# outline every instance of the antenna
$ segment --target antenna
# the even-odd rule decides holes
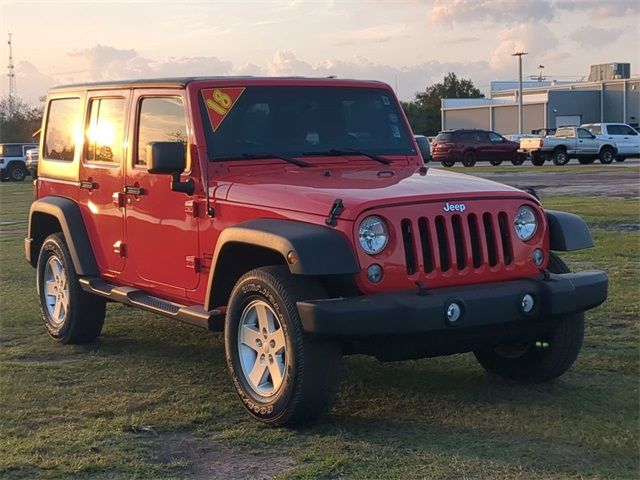
[[[12,34],[10,33],[8,34],[9,56],[8,70],[9,84],[9,119],[13,118],[15,105],[15,101],[17,100],[17,90],[15,74],[15,68],[13,63],[12,46]]]

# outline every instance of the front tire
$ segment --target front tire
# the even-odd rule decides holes
[[[24,181],[25,178],[28,172],[26,170],[23,166],[19,164],[14,163],[9,165],[7,174],[9,179],[12,181]]]
[[[537,383],[549,381],[562,375],[573,365],[581,349],[584,335],[584,313],[578,313],[567,317],[553,329],[536,340],[513,345],[504,345],[475,351],[474,353],[478,361],[487,372],[521,382]],[[571,272],[566,264],[556,255],[551,252],[549,270],[553,273],[566,273]]]
[[[232,291],[225,320],[225,346],[227,362],[233,384],[245,407],[254,418],[271,425],[293,425],[307,423],[318,418],[330,408],[338,386],[341,351],[335,342],[310,337],[303,331],[296,304],[298,300],[324,298],[326,294],[313,280],[298,278],[294,279],[286,266],[262,267],[251,271],[239,280]]]
[[[64,344],[75,344],[92,342],[98,337],[102,329],[106,312],[106,300],[90,294],[81,289],[68,247],[62,234],[57,233],[49,236],[45,239],[41,248],[37,265],[37,288],[43,320],[48,333],[52,338]]]

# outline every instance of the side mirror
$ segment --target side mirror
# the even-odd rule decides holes
[[[429,142],[428,144],[428,139],[424,137],[419,137],[415,139],[419,149],[419,151],[423,159],[423,162],[426,163],[430,161],[431,160]]]
[[[194,182],[191,178],[183,182],[180,179],[180,174],[186,169],[186,161],[185,144],[181,142],[151,142],[147,144],[147,156],[149,163],[148,173],[153,174],[167,174],[172,176],[171,190],[181,192],[192,195],[194,191]]]

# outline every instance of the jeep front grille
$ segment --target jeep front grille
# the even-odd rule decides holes
[[[426,276],[481,269],[486,265],[493,267],[502,265],[509,266],[513,261],[513,248],[507,213],[502,211],[497,213],[492,212],[446,215],[438,215],[432,218],[422,217],[415,219],[405,218],[401,220],[400,228],[404,250],[407,275],[413,275],[421,270]]]

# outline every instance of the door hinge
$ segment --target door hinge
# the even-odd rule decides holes
[[[115,253],[121,257],[125,257],[126,255],[125,243],[121,241],[116,241],[113,245],[113,249],[114,253]]]
[[[199,211],[198,204],[197,200],[189,200],[185,202],[185,212],[195,218],[199,217]]]
[[[187,256],[186,259],[186,267],[192,270],[196,273],[200,271],[200,260],[198,257],[194,256]]]

